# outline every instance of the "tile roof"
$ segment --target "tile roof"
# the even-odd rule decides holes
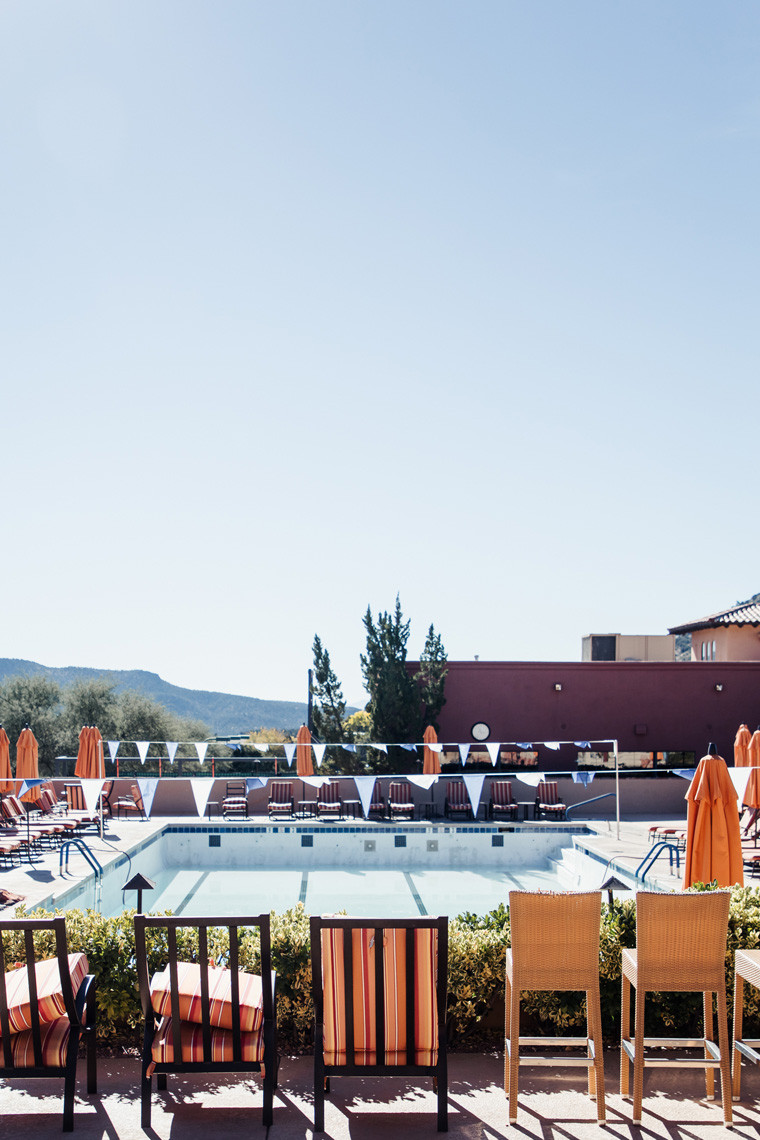
[[[760,625],[760,594],[756,594],[748,600],[738,603],[732,607],[705,617],[670,628],[669,633],[674,634],[733,625],[749,625],[756,626]]]

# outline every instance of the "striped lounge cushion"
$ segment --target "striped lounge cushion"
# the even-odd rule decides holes
[[[202,1021],[200,968],[198,964],[177,962],[180,1021],[201,1025]],[[209,989],[210,1024],[215,1028],[232,1029],[231,972],[227,969],[210,967],[208,971]],[[240,1015],[241,1031],[248,1033],[259,1029],[263,1021],[262,984],[259,976],[238,971]],[[171,1013],[171,992],[169,966],[164,971],[155,975],[151,982],[152,1008],[159,1017],[169,1017]]]
[[[206,1060],[203,1053],[203,1036],[201,1026],[184,1021],[180,1022],[182,1061],[188,1063],[202,1063]],[[159,1064],[170,1064],[174,1062],[174,1050],[171,1017],[164,1017],[161,1022],[153,1039],[151,1053],[153,1062]],[[233,1062],[233,1034],[228,1030],[216,1028],[211,1030],[211,1056],[209,1060],[216,1063]],[[264,1055],[263,1028],[260,1024],[255,1031],[241,1033],[242,1060],[248,1062],[262,1062]]]
[[[66,1054],[71,1026],[68,1017],[62,1017],[41,1026],[40,1030],[42,1059],[43,1066],[61,1068],[66,1065]],[[13,1063],[16,1068],[30,1068],[35,1066],[33,1035],[31,1029],[11,1035]],[[3,1053],[0,1047],[0,1064],[2,1064]]]
[[[354,1064],[371,1065],[377,1063],[376,1042],[375,965],[374,929],[352,930],[353,953]],[[438,1035],[436,999],[437,931],[432,929],[414,930],[416,967],[414,1044],[414,1064],[432,1066],[437,1063]],[[385,1021],[385,1057],[380,1062],[389,1065],[407,1065],[405,930],[401,929],[386,929],[383,951]],[[347,1064],[345,1024],[346,1016],[343,947],[344,931],[326,927],[322,932],[322,948],[324,1007],[324,1052],[326,1065]]]
[[[39,1016],[42,1025],[50,1023],[66,1015],[57,958],[36,962],[35,969]],[[23,966],[5,974],[6,990],[11,1033],[21,1033],[31,1027],[27,966]],[[68,964],[75,995],[88,972],[88,961],[84,953],[68,954]]]

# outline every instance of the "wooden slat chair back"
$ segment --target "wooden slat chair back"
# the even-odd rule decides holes
[[[152,1077],[155,1072],[159,1090],[165,1089],[168,1074],[216,1073],[227,1072],[263,1074],[263,1123],[266,1128],[272,1123],[277,1070],[274,999],[269,915],[213,918],[134,915],[137,968],[144,1025],[142,1052],[141,1121],[143,1129],[150,1128]],[[239,933],[248,928],[259,928],[261,976],[239,971]],[[229,940],[228,970],[213,963],[209,953],[209,929],[226,928]],[[179,962],[177,932],[182,929],[197,930],[198,940],[197,962]],[[153,930],[166,948],[161,964],[163,970],[150,978],[148,936]]]
[[[661,1060],[659,1053],[655,1065],[705,1065],[707,1097],[714,1096],[714,1069],[720,1068],[724,1123],[732,1124],[732,1097],[726,999],[726,952],[730,891],[695,893],[665,893],[644,891],[636,895],[636,948],[622,950],[621,1070],[620,1089],[622,1096],[629,1096],[630,1064],[633,1063],[633,1123],[641,1123],[644,1067],[651,1063],[645,1055],[647,1046],[682,1048],[690,1043],[704,1047],[704,1060]],[[667,992],[703,992],[704,1037],[696,1040],[644,1037],[645,994],[652,991]],[[713,994],[717,995],[718,1047],[714,1043]],[[633,1032],[631,1037],[631,988],[635,989],[635,1012]]]
[[[399,781],[390,783],[388,794],[388,814],[391,819],[395,813],[411,817],[414,812],[414,803],[412,798],[411,789],[408,783]]]
[[[273,814],[285,814],[294,815],[294,805],[293,786],[292,782],[271,782],[269,791],[268,812],[270,816]]]
[[[56,843],[61,841],[65,833],[66,828],[61,820],[42,821],[31,812],[27,812],[22,802],[14,795],[4,795],[0,804],[0,812],[5,826],[18,832],[19,837],[24,836],[30,846],[34,845],[39,846],[44,842],[51,846]]]
[[[447,817],[457,813],[471,814],[472,810],[470,802],[464,782],[461,779],[447,780],[445,800],[444,813]]]
[[[335,916],[314,917],[310,919],[313,997],[315,1013],[315,1132],[324,1130],[324,1098],[332,1076],[432,1076],[436,1084],[438,1097],[438,1131],[447,1131],[446,993],[448,949],[448,921],[446,917],[405,919],[353,919]]]
[[[67,812],[71,814],[75,814],[80,826],[86,826],[97,821],[97,815],[88,813],[86,807],[84,793],[81,784],[67,783],[64,788],[64,792],[67,806]]]
[[[497,815],[507,815],[513,819],[517,817],[518,807],[513,797],[511,780],[498,779],[491,782],[490,814],[493,819]]]
[[[237,816],[243,818],[248,818],[247,791],[247,785],[245,780],[226,781],[226,790],[222,805],[222,816]]]
[[[96,1030],[95,977],[87,973],[88,963],[84,954],[68,955],[65,916],[49,919],[0,919],[0,1078],[64,1078],[63,1131],[73,1131],[77,1056],[81,1037],[86,1040],[87,1090],[90,1095],[97,1092],[95,1034]],[[16,964],[23,953],[24,963]],[[55,955],[50,956],[51,943]]]
[[[539,817],[549,815],[564,818],[566,806],[559,798],[558,785],[557,781],[540,781],[537,788],[536,806]]]
[[[342,800],[340,796],[340,786],[337,781],[325,784],[320,786],[316,803],[318,816],[321,814],[325,814],[338,816],[342,815],[343,807]]]
[[[505,1051],[505,1091],[509,1100],[509,1117],[511,1124],[517,1121],[518,1073],[520,1065],[579,1065],[587,1067],[589,1094],[596,1098],[598,1123],[605,1122],[605,1105],[599,973],[599,952],[601,909],[601,891],[552,893],[513,891],[509,894],[511,947],[506,953]],[[586,996],[587,1012],[586,1036],[574,1038],[520,1037],[520,991],[584,991]],[[562,1055],[553,1057],[520,1056],[520,1046],[549,1046],[563,1050]],[[573,1046],[583,1048],[585,1056],[568,1058],[563,1051]]]
[[[372,795],[368,810],[368,816],[374,814],[385,815],[385,801],[382,795],[382,788],[380,782],[376,781],[372,791]]]

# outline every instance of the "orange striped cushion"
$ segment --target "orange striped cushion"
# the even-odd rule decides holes
[[[66,1062],[66,1052],[70,1030],[70,1023],[68,1017],[62,1017],[41,1026],[40,1030],[42,1053],[42,1062],[44,1066],[63,1068]],[[13,1065],[18,1068],[29,1068],[35,1066],[33,1035],[30,1029],[12,1036]],[[0,1064],[2,1064],[2,1054],[0,1050]]]
[[[177,966],[180,1020],[197,1024],[202,1024],[201,1001],[200,968],[198,964],[179,962]],[[224,1029],[232,1029],[231,973],[228,969],[208,968],[209,991],[210,1025]],[[261,977],[238,971],[241,1031],[250,1032],[259,1028],[263,1019],[262,992]],[[152,1007],[159,1017],[171,1016],[171,994],[169,966],[164,971],[155,975],[151,982]]]
[[[354,1063],[365,1066],[377,1063],[376,1044],[375,971],[374,929],[363,928],[352,930],[353,959]],[[416,962],[414,1064],[433,1065],[437,1062],[438,1038],[436,999],[437,949],[437,931],[433,929],[414,930]],[[401,929],[386,929],[383,953],[385,1022],[385,1056],[381,1063],[392,1065],[406,1065],[407,1058],[405,930]],[[324,1004],[324,1051],[326,1065],[347,1064],[345,1023],[346,1013],[343,949],[344,932],[339,929],[322,929],[322,949]]]
[[[182,1062],[204,1062],[202,1030],[201,1026],[182,1021],[181,1026],[181,1042]],[[154,1037],[151,1053],[154,1063],[172,1063],[174,1059],[174,1049],[170,1017],[164,1017],[161,1022]],[[211,1029],[211,1062],[233,1062],[233,1034],[225,1029]],[[249,1062],[262,1061],[264,1056],[263,1029],[261,1025],[255,1031],[241,1033],[242,1060]]]
[[[57,958],[36,962],[35,969],[39,1016],[41,1024],[51,1023],[65,1015],[66,1011],[62,991]],[[5,973],[7,999],[11,1032],[20,1033],[31,1027],[27,966]],[[88,972],[88,960],[83,953],[68,955],[68,965],[75,995]]]

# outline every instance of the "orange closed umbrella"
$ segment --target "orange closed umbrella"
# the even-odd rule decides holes
[[[38,744],[31,729],[27,726],[22,731],[18,739],[16,747],[16,781],[20,780],[39,777],[38,758]],[[36,802],[40,796],[39,787],[34,787],[21,797],[24,802]]]
[[[0,793],[13,793],[15,786],[12,780],[12,773],[10,761],[10,749],[8,737],[4,729],[0,725]]]
[[[687,832],[684,877],[684,890],[698,882],[709,883],[715,880],[721,888],[743,883],[743,866],[737,795],[723,758],[710,753],[701,759],[686,795],[688,806]]]
[[[750,730],[746,724],[742,724],[738,729],[734,743],[734,764],[736,767],[749,766],[751,762],[749,754],[749,749],[751,737]],[[757,761],[760,763],[760,756]]]
[[[105,778],[105,771],[102,736],[96,726],[84,726],[81,731],[79,737],[79,747],[74,776],[87,779]]]
[[[313,776],[313,767],[311,741],[311,735],[309,730],[306,725],[302,725],[299,729],[296,738],[297,747],[296,751],[297,767],[297,776]]]
[[[424,731],[423,740],[425,746],[423,752],[424,757],[423,762],[423,774],[440,774],[441,770],[439,752],[429,747],[432,744],[437,744],[438,738],[435,730],[432,726],[428,726]]]

